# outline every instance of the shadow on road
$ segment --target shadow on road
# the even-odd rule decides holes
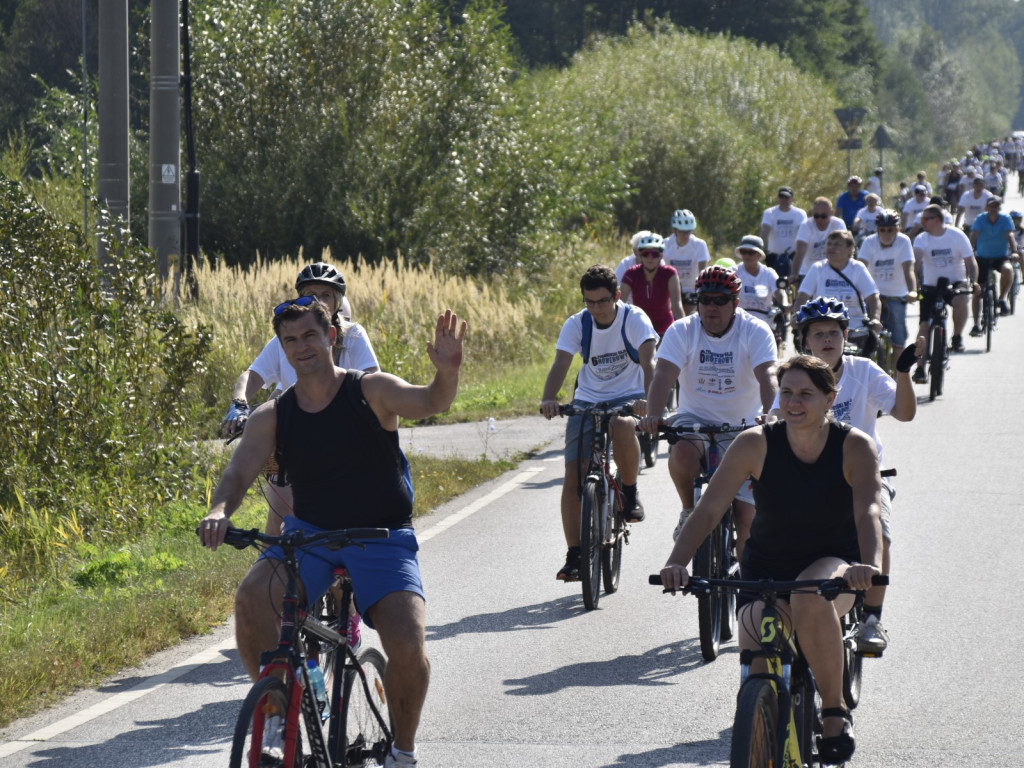
[[[653,768],[657,766],[663,766],[684,764],[689,765],[722,765],[723,757],[728,755],[731,747],[731,728],[721,731],[717,739],[682,743],[671,747],[665,747],[637,753],[620,755],[614,763],[609,763],[601,768]],[[685,724],[680,728],[685,731]]]
[[[443,625],[429,626],[425,629],[427,641],[447,640],[464,634],[486,634],[512,631],[541,629],[555,622],[568,619],[578,614],[577,608],[582,608],[581,596],[577,593],[557,600],[526,606],[520,606],[508,610],[465,617],[455,622]]]

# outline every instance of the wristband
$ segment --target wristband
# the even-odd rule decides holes
[[[910,343],[903,351],[897,360],[895,365],[897,370],[902,373],[909,373],[917,358],[915,345]]]

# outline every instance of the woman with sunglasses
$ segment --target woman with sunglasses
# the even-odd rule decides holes
[[[662,264],[664,242],[660,234],[650,233],[640,239],[637,246],[641,263],[626,270],[621,281],[621,300],[641,308],[651,321],[660,338],[675,319],[682,318],[684,314],[682,303],[679,277],[675,268]]]
[[[676,321],[668,328],[659,347],[654,376],[648,391],[648,415],[640,421],[640,428],[652,434],[656,432],[674,382],[679,381],[679,404],[671,424],[754,424],[758,416],[769,411],[775,396],[776,384],[770,373],[778,358],[774,335],[766,324],[738,307],[741,282],[734,272],[713,265],[701,272],[696,284],[698,312]],[[701,471],[701,460],[705,454],[706,438],[696,433],[691,440],[680,440],[669,452],[669,470],[682,505],[676,534],[694,507],[694,480]],[[736,518],[739,552],[745,541],[753,515],[753,498],[748,484],[737,493]],[[731,440],[731,435],[721,435],[717,440],[724,448]]]

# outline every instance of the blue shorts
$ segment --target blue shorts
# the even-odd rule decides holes
[[[883,319],[884,327],[891,334],[893,345],[901,347],[905,346],[908,336],[908,332],[906,323],[907,307],[906,301],[899,297],[882,297],[882,302],[884,306]]]
[[[569,417],[566,429],[565,446],[565,452],[564,456],[566,465],[579,459],[579,438],[581,426],[583,430],[583,451],[589,456],[589,449],[593,434],[593,419],[588,417],[585,421],[583,414],[576,414]],[[643,392],[612,399],[606,401],[607,405],[612,406],[622,405],[644,397]],[[571,404],[578,408],[584,408],[595,405],[595,403],[574,399]]]
[[[417,559],[418,544],[413,528],[393,529],[389,538],[364,540],[366,547],[350,546],[335,551],[322,546],[298,553],[299,575],[307,596],[309,608],[332,586],[334,568],[345,567],[352,579],[356,607],[369,627],[374,626],[365,613],[381,599],[394,592],[408,591],[418,595],[425,600]],[[314,533],[325,529],[286,515],[283,527],[285,534],[299,530]],[[284,560],[281,548],[271,547],[261,555],[259,559]]]

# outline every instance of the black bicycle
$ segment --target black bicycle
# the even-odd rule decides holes
[[[386,662],[379,650],[367,649],[357,655],[348,644],[348,619],[352,596],[352,581],[344,571],[336,571],[336,587],[341,600],[320,601],[319,615],[308,615],[299,605],[297,553],[316,547],[339,548],[364,545],[362,540],[389,537],[388,529],[370,528],[306,533],[302,531],[272,537],[257,530],[229,529],[224,543],[240,549],[251,546],[263,550],[276,545],[284,553],[285,589],[281,605],[279,647],[260,656],[261,673],[243,702],[236,725],[230,758],[230,768],[277,766],[289,768],[332,768],[383,764],[392,744],[392,729],[383,684]],[[313,688],[307,661],[318,658],[327,683],[328,703],[322,711]]]
[[[949,353],[949,344],[947,340],[946,322],[948,318],[948,307],[957,295],[971,293],[971,288],[958,288],[949,284],[948,278],[940,276],[935,287],[934,303],[929,327],[926,357],[928,361],[930,385],[929,400],[932,401],[942,393],[944,373],[948,365]]]
[[[732,639],[735,629],[735,592],[715,588],[707,594],[698,596],[698,622],[701,652],[705,660],[712,661],[717,658],[722,641]],[[722,579],[737,576],[739,568],[736,552],[736,534],[733,518],[733,512],[731,504],[721,521],[698,548],[693,559],[693,573],[702,578]],[[690,434],[706,435],[709,441],[701,464],[702,472],[694,479],[694,506],[698,502],[703,490],[718,467],[724,451],[719,443],[720,435],[744,431],[749,426],[744,423],[738,426],[697,424],[673,426],[659,425],[659,431],[670,444],[675,444]]]
[[[998,282],[1000,278],[998,271],[990,268],[986,283],[983,287],[981,320],[986,340],[986,352],[991,351],[992,341],[992,335],[997,323]]]
[[[623,499],[618,477],[611,472],[609,445],[609,423],[616,416],[633,416],[632,404],[616,405],[601,403],[579,409],[571,404],[559,405],[559,414],[566,416],[580,414],[593,421],[593,435],[588,452],[583,451],[583,428],[579,437],[580,476],[577,487],[581,503],[580,532],[581,566],[580,571],[584,604],[588,611],[598,607],[602,581],[606,595],[618,591],[623,545],[628,543],[629,529],[623,514]],[[589,456],[589,461],[583,462],[583,456]]]

